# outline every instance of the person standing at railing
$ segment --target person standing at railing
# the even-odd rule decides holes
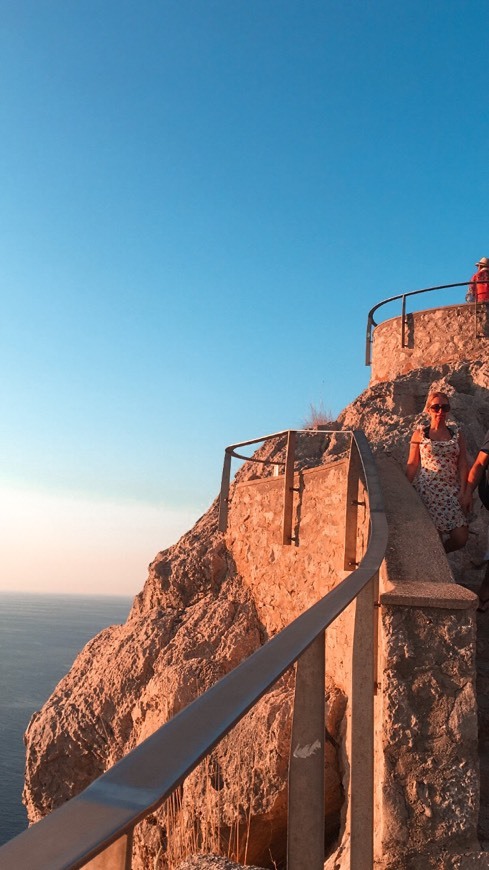
[[[415,429],[412,436],[406,470],[406,476],[416,489],[441,537],[446,552],[455,551],[465,546],[468,536],[468,523],[463,508],[468,466],[465,442],[462,434],[455,425],[447,426],[446,421],[450,408],[449,398],[443,392],[431,392],[428,397],[425,408],[430,418],[429,425]]]
[[[472,277],[466,297],[466,302],[489,302],[489,258],[483,256],[477,264],[478,272]]]

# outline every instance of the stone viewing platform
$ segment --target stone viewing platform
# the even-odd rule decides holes
[[[375,327],[373,334],[372,363],[370,384],[392,380],[415,369],[442,365],[446,363],[456,364],[463,360],[468,361],[486,359],[489,349],[489,315],[487,303],[464,303],[455,305],[429,309],[406,314],[403,331],[403,317],[399,316],[386,320]]]

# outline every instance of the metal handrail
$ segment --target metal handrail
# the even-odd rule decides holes
[[[381,306],[400,299],[402,300],[402,318],[404,327],[406,312],[406,300],[408,297],[437,290],[448,289],[465,286],[476,283],[487,283],[487,281],[480,280],[469,280],[451,284],[435,286],[412,291],[408,291],[386,299],[378,303],[369,311],[367,319],[365,364],[368,366],[371,365],[372,358],[371,351],[373,341],[372,334],[373,328],[378,325],[372,316]]]
[[[283,430],[257,438],[239,442],[225,448],[219,503],[219,512],[218,529],[222,532],[226,531],[228,514],[231,471],[231,464],[232,458],[240,459],[265,465],[285,466],[287,475],[287,459],[289,455],[288,447],[286,460],[262,459],[251,456],[246,456],[237,452],[236,448],[266,442],[284,436],[288,436],[292,432],[296,434],[320,435],[337,434],[352,434],[352,430],[331,430],[320,428],[316,429]]]
[[[285,462],[278,460],[264,460],[251,456],[245,456],[236,452],[236,448],[264,442],[287,434],[288,430],[281,430],[281,431],[254,439],[238,442],[225,448],[225,453],[239,459],[243,459],[247,461],[265,464],[280,465],[284,465]],[[351,430],[342,430],[321,428],[315,429],[308,428],[306,429],[298,429],[292,430],[297,434],[319,435],[336,434],[351,434]]]
[[[130,832],[138,822],[154,811],[170,796],[186,777],[231,729],[362,591],[378,572],[387,547],[387,524],[375,461],[364,433],[357,430],[352,432],[363,469],[369,497],[370,521],[369,543],[359,566],[335,588],[137,747],[78,795],[0,848],[0,867],[32,870],[33,866],[58,870],[76,870]]]

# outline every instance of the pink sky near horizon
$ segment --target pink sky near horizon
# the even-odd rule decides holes
[[[71,496],[29,490],[0,487],[0,525],[2,532],[0,575],[0,591],[84,594],[134,595],[141,590],[147,576],[147,567],[159,551],[171,545],[194,524],[199,515],[188,509],[171,509],[159,506]]]

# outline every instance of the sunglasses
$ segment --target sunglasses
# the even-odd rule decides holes
[[[442,404],[435,403],[430,406],[430,410],[437,412],[441,411],[445,413],[446,413],[451,410],[450,409],[450,404],[446,403]]]

